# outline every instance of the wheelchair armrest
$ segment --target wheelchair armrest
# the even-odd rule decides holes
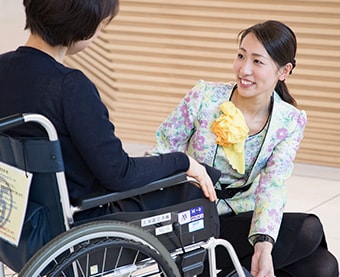
[[[76,208],[79,212],[85,210],[109,203],[133,197],[139,195],[162,189],[180,184],[189,181],[193,181],[193,179],[187,177],[185,171],[180,173],[174,174],[167,177],[137,188],[126,191],[120,192],[103,192],[99,194],[94,194],[88,195],[82,198],[77,199],[76,204]]]

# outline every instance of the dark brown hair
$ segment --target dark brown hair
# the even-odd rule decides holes
[[[244,30],[239,33],[240,43],[241,43],[246,35],[250,33],[254,34],[256,37],[262,44],[275,63],[280,67],[284,66],[288,63],[292,64],[294,69],[296,64],[295,57],[296,53],[297,45],[296,37],[294,33],[288,26],[281,22],[273,20],[269,20],[252,26]],[[279,80],[276,85],[275,90],[285,102],[287,102],[295,106],[297,105],[295,100],[289,92],[288,88],[284,81]],[[293,72],[291,70],[290,74]]]
[[[30,29],[32,34],[36,34],[42,37],[44,41],[53,46],[61,45],[68,46],[75,42],[91,38],[95,33],[99,25],[103,20],[108,19],[108,23],[117,13],[119,8],[119,4],[118,0],[23,0],[26,14],[26,24],[25,29]]]

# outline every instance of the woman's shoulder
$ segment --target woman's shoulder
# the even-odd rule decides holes
[[[301,113],[305,113],[305,111],[300,109],[299,108],[292,105],[293,104],[288,103],[283,100],[282,99],[277,92],[274,91],[274,103],[282,109],[296,112]]]
[[[229,99],[230,96],[236,84],[235,82],[217,82],[211,81],[199,80],[194,86],[191,90],[192,92],[196,93],[201,96],[199,97],[208,98],[213,98],[210,100],[217,99]]]
[[[195,85],[195,87],[200,88],[204,90],[212,90],[221,89],[226,91],[231,90],[233,89],[236,84],[236,83],[232,81],[226,82],[207,81],[203,80],[199,80]]]
[[[274,93],[274,108],[273,112],[276,116],[276,118],[280,118],[281,117],[277,115],[281,115],[282,120],[284,120],[287,124],[287,121],[294,122],[298,122],[299,125],[303,126],[306,124],[307,120],[307,116],[306,111],[292,105],[282,100],[280,96],[275,92]],[[289,119],[291,120],[286,120]]]

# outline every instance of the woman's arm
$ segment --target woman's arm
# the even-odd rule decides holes
[[[251,273],[254,277],[261,276],[274,276],[274,271],[271,252],[279,231],[286,201],[286,180],[291,176],[293,168],[293,162],[301,142],[307,120],[305,112],[296,113],[293,117],[296,121],[295,129],[291,130],[284,128],[278,129],[275,136],[281,140],[274,148],[271,156],[267,163],[266,167],[261,174],[258,187],[255,192],[256,198],[254,213],[249,234],[249,240],[254,246],[254,253],[252,258]],[[257,239],[263,237],[269,238],[268,240],[262,239]],[[264,234],[264,236],[257,236],[260,234]]]
[[[287,190],[286,183],[287,179],[291,176],[293,168],[293,162],[302,139],[307,119],[304,111],[294,113],[291,117],[295,124],[289,125],[288,123],[287,126],[294,126],[293,130],[284,127],[278,128],[275,135],[280,141],[272,150],[272,154],[269,159],[265,168],[260,175],[259,184],[256,189],[255,194],[256,200],[253,218],[249,234],[250,240],[252,235],[260,233],[269,235],[276,240],[280,226],[283,213],[285,207]],[[265,151],[270,151],[270,149],[266,149]]]
[[[83,170],[91,172],[97,180],[92,181],[104,186],[108,189],[120,191],[139,186],[167,176],[179,171],[188,171],[190,164],[188,157],[183,153],[178,152],[174,153],[161,155],[157,157],[143,157],[133,158],[129,157],[122,147],[121,141],[115,134],[115,126],[110,122],[107,109],[101,100],[98,92],[95,86],[79,71],[73,71],[66,76],[64,82],[63,93],[61,100],[62,113],[66,128],[63,135],[68,137],[67,140],[71,142],[66,151],[76,157],[81,165],[86,164],[87,167],[80,168],[78,171],[82,172]]]

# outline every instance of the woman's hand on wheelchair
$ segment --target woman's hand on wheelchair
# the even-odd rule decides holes
[[[199,184],[197,184],[202,190],[204,194],[210,201],[214,201],[217,199],[215,190],[214,185],[210,177],[207,172],[205,167],[189,156],[188,155],[190,164],[189,168],[186,173],[189,176],[197,180]]]

